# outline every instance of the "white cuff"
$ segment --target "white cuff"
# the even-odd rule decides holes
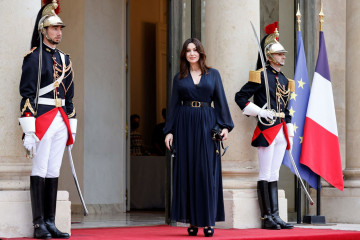
[[[77,127],[77,119],[75,118],[71,118],[70,120],[69,118],[70,128],[72,133],[76,133]]]
[[[21,117],[23,118],[18,118],[20,124],[24,133],[28,133],[31,132],[35,133],[35,117]]]
[[[252,116],[256,116],[260,113],[261,109],[260,107],[251,102],[249,102],[249,103],[243,110],[243,114],[246,115]]]
[[[288,134],[289,137],[294,137],[294,128],[292,123],[287,123],[286,126],[287,126]]]

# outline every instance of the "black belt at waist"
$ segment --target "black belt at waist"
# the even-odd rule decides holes
[[[183,101],[182,104],[184,106],[199,107],[211,107],[211,103],[206,102],[192,101]]]

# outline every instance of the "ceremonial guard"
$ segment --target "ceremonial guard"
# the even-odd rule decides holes
[[[58,179],[64,151],[66,145],[70,146],[74,143],[77,121],[73,103],[74,89],[72,65],[69,55],[65,54],[56,48],[62,38],[62,29],[65,25],[54,10],[59,10],[57,0],[44,1],[44,5],[39,12],[35,23],[30,52],[24,56],[20,86],[20,93],[22,97],[20,108],[21,113],[20,124],[24,133],[23,141],[29,158],[32,158],[33,164],[30,180],[30,189],[34,231],[34,238],[42,239],[57,238],[69,238],[69,234],[59,231],[55,225],[56,202],[58,186]]]
[[[253,135],[251,145],[258,148],[259,172],[257,187],[258,197],[261,214],[262,224],[262,228],[267,229],[289,229],[294,227],[285,222],[279,217],[278,194],[278,189],[277,184],[279,177],[279,172],[286,149],[290,149],[291,147],[294,134],[288,107],[289,96],[291,91],[294,91],[294,81],[286,78],[280,70],[285,63],[285,53],[287,52],[284,48],[278,41],[278,21],[265,27],[265,31],[267,34],[261,42],[262,51],[266,57],[266,61],[261,61],[259,57],[256,71],[250,71],[249,76],[249,80],[235,96],[235,101],[242,110],[244,115],[258,117],[258,123]],[[253,102],[248,101],[253,95]]]

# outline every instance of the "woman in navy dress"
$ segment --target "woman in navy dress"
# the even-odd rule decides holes
[[[172,147],[176,150],[176,158],[173,164],[173,192],[170,218],[178,222],[190,223],[188,230],[189,235],[196,235],[199,227],[204,227],[204,236],[212,236],[214,232],[215,221],[225,221],[222,181],[221,159],[213,141],[211,131],[216,124],[222,129],[221,133],[223,140],[227,139],[229,132],[234,128],[219,72],[215,69],[208,67],[205,62],[206,56],[201,42],[195,38],[190,38],[184,42],[180,57],[180,72],[174,76],[168,116],[164,129],[165,136],[165,143],[168,149]]]

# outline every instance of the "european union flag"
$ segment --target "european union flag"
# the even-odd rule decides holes
[[[292,118],[292,122],[294,126],[294,135],[292,151],[293,156],[296,165],[301,177],[312,187],[316,189],[317,187],[317,176],[311,169],[304,165],[300,163],[300,158],[302,146],[304,126],[306,115],[310,92],[310,88],[309,83],[304,49],[302,40],[301,31],[297,31],[297,55],[295,73],[294,79],[295,81],[295,92],[291,93],[290,97],[289,106],[289,111]],[[283,160],[283,164],[289,168],[293,173],[295,173],[290,160],[286,153]]]

